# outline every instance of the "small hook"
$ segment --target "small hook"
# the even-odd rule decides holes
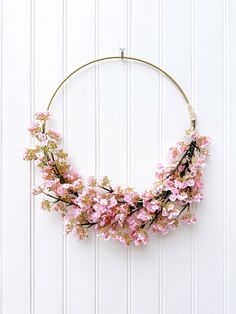
[[[124,56],[124,52],[125,48],[121,48],[121,57],[123,60]]]

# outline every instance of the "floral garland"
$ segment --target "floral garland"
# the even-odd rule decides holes
[[[140,195],[132,187],[122,188],[118,186],[113,186],[107,176],[98,180],[94,177],[89,177],[86,184],[80,175],[71,169],[67,153],[59,147],[60,135],[54,130],[45,130],[45,124],[49,117],[49,112],[38,112],[36,116],[36,122],[29,129],[30,133],[38,142],[35,147],[26,149],[24,156],[25,160],[33,161],[41,169],[43,183],[33,189],[33,195],[42,194],[47,198],[42,199],[41,208],[48,211],[58,211],[64,219],[65,234],[74,233],[81,240],[87,238],[89,228],[94,226],[98,234],[107,239],[112,239],[128,245],[132,243],[137,246],[147,244],[149,237],[148,232],[150,228],[154,233],[164,235],[175,229],[181,223],[192,224],[197,220],[191,204],[200,202],[202,198],[201,190],[203,186],[202,175],[208,154],[209,137],[199,135],[196,130],[187,130],[185,141],[180,141],[169,150],[170,166],[158,165],[155,175],[155,181],[151,190],[146,191]]]

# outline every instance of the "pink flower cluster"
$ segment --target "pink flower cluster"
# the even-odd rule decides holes
[[[202,189],[203,185],[202,176],[208,153],[209,137],[201,136],[195,131],[188,130],[185,141],[181,141],[169,149],[170,166],[158,165],[155,175],[155,181],[151,189],[139,194],[131,187],[124,188],[112,185],[107,176],[98,180],[94,177],[89,177],[87,182],[76,172],[70,166],[67,155],[59,146],[60,135],[54,130],[45,130],[45,123],[49,118],[49,112],[41,112],[36,114],[36,122],[29,129],[32,136],[37,139],[37,144],[32,148],[26,149],[24,159],[34,162],[41,170],[43,182],[33,190],[33,194],[41,194],[45,196],[41,204],[42,209],[50,211],[58,211],[64,219],[65,233],[75,233],[80,240],[87,238],[89,228],[94,226],[98,234],[107,239],[112,239],[128,245],[132,243],[137,246],[147,244],[149,237],[149,229],[154,233],[164,235],[173,230],[181,223],[192,224],[196,221],[196,217],[191,208],[191,204],[198,202],[202,199]]]

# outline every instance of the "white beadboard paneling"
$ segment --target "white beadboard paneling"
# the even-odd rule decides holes
[[[3,125],[2,108],[2,80],[3,74],[2,76],[3,64],[3,23],[2,19],[3,15],[2,8],[2,0],[0,3],[0,14],[1,18],[0,29],[0,47],[1,45],[0,52],[0,74],[1,72],[0,79],[0,162],[1,174],[2,172],[3,167],[2,158],[3,149],[2,145],[3,135],[2,133],[3,129],[2,123]],[[2,259],[2,243],[3,245],[2,238],[2,231],[3,223],[2,219],[3,215],[2,210],[3,205],[2,207],[3,201],[2,199],[3,179],[1,175],[0,180],[0,197],[1,201],[0,218],[0,311],[2,314],[3,290],[3,281],[2,283],[3,275],[3,269],[2,264],[3,266]]]
[[[164,313],[168,314],[177,313],[191,313],[192,305],[192,277],[192,260],[191,256],[192,252],[192,238],[193,228],[185,225],[180,225],[178,229],[167,236],[163,239],[163,303]],[[173,75],[180,84],[191,100],[192,60],[192,5],[191,1],[180,0],[177,2],[166,0],[163,4],[163,67]],[[163,159],[167,160],[168,149],[185,135],[185,129],[190,126],[190,121],[185,101],[179,92],[168,80],[164,80],[163,87]]]
[[[30,110],[29,96],[30,82],[30,60],[29,51],[30,43],[29,38],[30,2],[26,1],[22,4],[16,1],[12,0],[10,1],[2,1],[2,6],[4,14],[2,23],[3,27],[2,54],[3,62],[2,75],[3,79],[2,86],[2,166],[2,250],[2,268],[3,272],[2,279],[2,313],[13,313],[26,314],[30,313],[30,244],[29,231],[30,215],[29,198],[30,178],[29,165],[25,164],[22,159],[24,146],[29,144],[29,137],[25,130],[29,122]],[[12,19],[15,23],[11,23]]]
[[[235,205],[235,198],[234,196],[236,183],[235,178],[236,169],[235,162],[236,157],[235,134],[236,130],[235,117],[235,106],[236,96],[234,90],[235,90],[236,74],[236,64],[235,55],[236,51],[235,32],[235,25],[236,3],[232,1],[225,1],[226,6],[225,22],[226,31],[225,34],[227,37],[225,40],[225,58],[226,74],[225,72],[227,83],[226,88],[225,109],[227,110],[227,114],[225,118],[225,141],[227,141],[225,147],[227,151],[225,166],[227,173],[226,180],[227,188],[225,197],[228,217],[225,217],[226,221],[226,226],[225,235],[226,239],[225,244],[226,271],[225,275],[226,277],[225,288],[228,292],[225,296],[226,308],[230,314],[235,312],[236,306],[236,301],[235,297],[236,291],[236,272],[235,268],[236,254],[236,241],[235,222],[236,218]]]
[[[66,144],[73,166],[86,178],[91,175],[95,175],[95,72],[95,68],[91,67],[83,70],[73,77],[68,84],[67,90],[66,107]],[[96,285],[95,234],[92,229],[89,233],[89,238],[85,241],[80,241],[74,236],[68,237],[67,244],[67,313],[73,314],[82,313],[93,313],[96,305]],[[94,48],[95,42],[95,1],[84,1],[69,1],[67,7],[67,74],[84,63],[95,58]]]
[[[202,133],[207,133],[212,139],[211,152],[212,156],[209,161],[207,169],[207,175],[205,179],[205,199],[200,206],[201,210],[198,211],[198,223],[196,229],[196,313],[201,313],[209,309],[214,313],[219,314],[224,312],[224,229],[225,210],[224,179],[225,174],[224,169],[224,110],[225,106],[224,99],[224,2],[220,0],[216,1],[196,1],[196,75],[197,83],[196,88],[197,106],[197,110],[199,122],[199,128]]]
[[[97,173],[99,176],[108,175],[114,183],[118,183],[122,185],[126,184],[127,160],[127,125],[126,121],[127,113],[127,66],[118,61],[112,62],[108,61],[100,64],[98,68],[97,100],[98,110],[97,120],[99,136]],[[105,242],[102,238],[98,238],[98,273],[99,305],[98,307],[99,313],[126,313],[128,304],[126,282],[127,284],[127,249],[118,243],[109,242]],[[98,30],[97,37],[98,35],[97,57],[101,57],[105,55],[116,55],[120,53],[119,48],[120,38],[127,39],[127,1],[123,0],[119,1],[109,1],[100,0],[98,3],[98,17],[97,24]],[[116,295],[119,295],[119,302],[116,302]]]
[[[56,212],[51,214],[40,210],[40,205],[41,197],[37,197],[35,202],[34,241],[34,308],[35,314],[59,314],[63,313],[64,304],[63,273],[64,268],[62,224],[61,219]],[[35,1],[34,39],[35,51],[34,63],[35,71],[34,97],[35,97],[34,111],[46,110],[47,103],[52,93],[56,86],[63,77],[64,72],[63,61],[63,3],[56,1]],[[62,97],[58,97],[57,102],[58,109],[53,107],[51,111],[53,115],[49,125],[51,127],[55,126],[61,133],[63,132],[62,123]],[[41,181],[39,171],[36,171],[35,184]]]
[[[234,194],[235,180],[235,93],[236,71],[235,20],[236,8],[234,0],[181,0],[119,1],[91,0],[31,1],[1,0],[2,64],[1,79],[1,194],[1,291],[0,314],[111,314],[141,314],[145,313],[174,314],[236,314],[236,274],[235,270],[236,252]],[[51,94],[64,76],[82,64],[95,58],[119,54],[121,38],[124,43],[126,55],[140,57],[161,66],[176,78],[196,107],[199,132],[212,137],[211,156],[206,167],[204,201],[196,207],[198,222],[194,227],[182,226],[176,231],[164,237],[151,236],[148,246],[141,248],[127,248],[117,243],[106,242],[91,230],[87,241],[79,241],[73,236],[65,237],[62,233],[63,222],[57,214],[44,213],[40,209],[40,197],[30,197],[30,187],[41,180],[39,171],[21,160],[24,148],[32,144],[26,129],[36,110],[45,110]],[[68,151],[72,164],[85,178],[91,175],[108,175],[114,182],[125,186],[129,184],[140,192],[150,187],[154,179],[155,168],[158,162],[166,161],[168,148],[182,137],[189,124],[189,118],[184,101],[173,85],[154,70],[135,62],[108,61],[85,69],[71,79],[52,104],[50,126],[60,130],[63,135],[63,145]]]
[[[140,192],[150,189],[154,181],[154,174],[160,157],[161,141],[160,123],[161,119],[161,114],[160,73],[156,70],[140,63],[132,62],[131,68],[130,83],[131,92],[130,93],[130,127],[131,131],[130,138],[130,168],[131,166],[130,184]],[[130,268],[131,272],[131,313],[158,313],[162,305],[161,294],[162,285],[161,276],[161,260],[160,239],[156,236],[151,236],[149,245],[143,249],[133,248],[131,254]],[[161,23],[162,5],[162,1],[150,1],[148,7],[144,1],[132,1],[130,13],[131,34],[130,39],[131,39],[129,55],[136,56],[150,61],[158,65],[160,64],[161,42],[162,35],[161,32],[162,27]],[[150,16],[146,23],[140,23],[140,15]]]

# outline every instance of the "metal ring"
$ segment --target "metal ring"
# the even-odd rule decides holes
[[[147,65],[161,72],[162,73],[174,84],[181,94],[186,102],[190,117],[192,127],[193,127],[194,130],[196,126],[196,115],[194,111],[186,94],[181,87],[173,77],[168,73],[164,70],[158,66],[152,63],[139,58],[125,56],[123,55],[121,56],[113,56],[96,59],[85,64],[76,69],[64,78],[63,80],[58,86],[52,95],[49,102],[47,107],[47,111],[49,111],[52,103],[55,97],[60,89],[69,78],[79,71],[88,66],[102,61],[115,59],[130,60],[136,61]],[[46,123],[45,122],[44,129],[46,125]]]

